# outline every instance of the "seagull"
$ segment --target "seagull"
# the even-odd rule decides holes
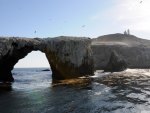
[[[141,4],[143,1],[140,1]]]
[[[34,33],[36,34],[37,31],[35,29]]]
[[[86,25],[82,25],[82,28],[86,27],[84,26]]]

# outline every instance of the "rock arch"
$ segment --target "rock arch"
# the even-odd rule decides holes
[[[29,52],[38,50],[45,53],[49,63],[52,70],[52,78],[58,80],[63,79],[74,78],[85,75],[93,74],[93,63],[91,45],[91,40],[86,38],[68,37],[44,38],[46,39],[36,38],[28,38],[10,37],[12,38],[1,37],[0,40],[0,81],[14,81],[11,71],[16,63],[19,61],[17,60],[24,58]]]

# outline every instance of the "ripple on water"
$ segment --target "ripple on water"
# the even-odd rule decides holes
[[[123,72],[118,72],[112,73],[106,76],[99,77],[93,80],[98,83],[103,84],[107,87],[111,88],[110,89],[109,93],[114,96],[106,98],[105,102],[109,102],[109,103],[113,102],[113,104],[116,103],[122,103],[122,107],[123,106],[121,109],[130,108],[131,112],[135,111],[138,112],[142,111],[145,112],[148,110],[150,110],[150,70],[148,69],[129,69]],[[98,95],[101,93],[97,92],[95,93]]]
[[[25,112],[42,113],[40,112],[49,113],[76,113],[80,112],[85,113],[148,113],[150,110],[150,69],[127,69],[126,71],[114,73],[103,73],[103,71],[99,71],[95,72],[95,76],[88,78],[84,77],[77,79],[73,79],[61,81],[54,83],[51,82],[51,76],[49,76],[49,72],[45,72],[28,70],[27,74],[25,70],[18,72],[14,75],[16,82],[10,85],[11,90],[3,91],[6,93],[0,93],[0,113],[5,113],[9,112],[14,113],[18,112],[21,113]],[[6,87],[6,85],[3,84],[3,87]],[[8,107],[8,102],[9,104],[9,110]]]

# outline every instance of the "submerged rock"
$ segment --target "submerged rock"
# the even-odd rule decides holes
[[[41,71],[50,71],[50,69],[44,69]]]
[[[127,69],[127,64],[125,60],[114,51],[111,53],[111,55],[109,61],[104,70],[106,72],[114,72],[123,71]]]

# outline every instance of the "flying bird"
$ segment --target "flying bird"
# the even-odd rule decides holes
[[[140,1],[141,4],[143,1]]]
[[[37,31],[35,29],[34,33],[36,34]]]
[[[82,28],[86,27],[84,26],[86,25],[82,25]]]

